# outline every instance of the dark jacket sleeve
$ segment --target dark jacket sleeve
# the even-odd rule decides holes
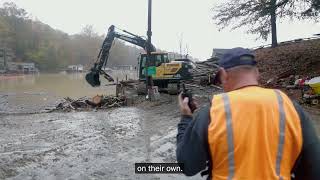
[[[176,154],[178,163],[183,164],[184,174],[188,176],[192,176],[198,173],[203,170],[207,167],[207,161],[209,160],[208,137],[208,127],[210,120],[210,106],[205,106],[199,110],[199,112],[195,115],[194,119],[190,116],[182,116],[179,125],[178,123],[177,146]]]
[[[298,159],[296,162],[295,168],[293,169],[293,173],[296,179],[301,180],[299,179],[318,180],[320,179],[320,142],[313,124],[309,117],[304,111],[302,107],[296,103],[295,102],[295,107],[300,117],[303,139],[303,145],[302,150]]]

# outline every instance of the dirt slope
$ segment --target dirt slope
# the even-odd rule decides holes
[[[295,75],[310,76],[320,76],[320,38],[315,40],[311,40],[285,44],[281,44],[276,48],[270,48],[258,49],[255,51],[256,55],[259,65],[258,65],[261,72],[261,82],[264,84],[270,79],[275,77],[281,74]]]

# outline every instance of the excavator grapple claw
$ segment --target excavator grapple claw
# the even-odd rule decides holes
[[[87,73],[85,78],[88,83],[93,87],[101,86],[100,85],[101,83],[99,77],[99,73],[97,72],[89,71],[91,72]]]

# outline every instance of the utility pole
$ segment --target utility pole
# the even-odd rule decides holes
[[[1,60],[1,66],[3,66],[3,69],[1,69],[0,70],[3,70],[5,73],[7,70],[6,53],[5,49],[0,49],[0,52],[1,56],[0,56],[3,60],[3,63]]]
[[[148,25],[147,38],[148,36],[147,43],[147,54],[146,71],[146,91],[148,95],[149,99],[150,98],[149,89],[149,84],[152,82],[149,82],[149,77],[148,73],[149,63],[151,60],[151,45],[152,29],[151,31],[152,25],[152,0],[148,0]]]
[[[8,69],[7,58],[6,59],[7,54],[6,53],[6,49],[3,49],[3,53],[4,63],[4,67],[5,73]]]
[[[183,54],[182,56],[183,53],[182,51],[183,41],[183,33],[181,33],[180,36],[179,42],[180,54],[180,58],[183,58]]]
[[[189,53],[189,47],[187,43],[186,46],[185,53],[186,53],[185,57],[187,60]]]

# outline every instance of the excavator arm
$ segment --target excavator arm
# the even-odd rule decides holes
[[[90,70],[90,72],[86,74],[86,80],[92,87],[100,86],[100,75],[102,75],[109,81],[114,81],[114,79],[102,69],[105,67],[107,63],[112,45],[115,38],[117,38],[138,46],[144,49],[146,51],[148,47],[147,40],[139,36],[124,30],[122,31],[125,33],[120,33],[115,31],[115,26],[113,25],[109,27],[107,35],[103,43],[99,53],[96,61],[93,66]],[[150,48],[151,53],[152,52],[156,51],[156,48],[151,44],[149,48]]]

